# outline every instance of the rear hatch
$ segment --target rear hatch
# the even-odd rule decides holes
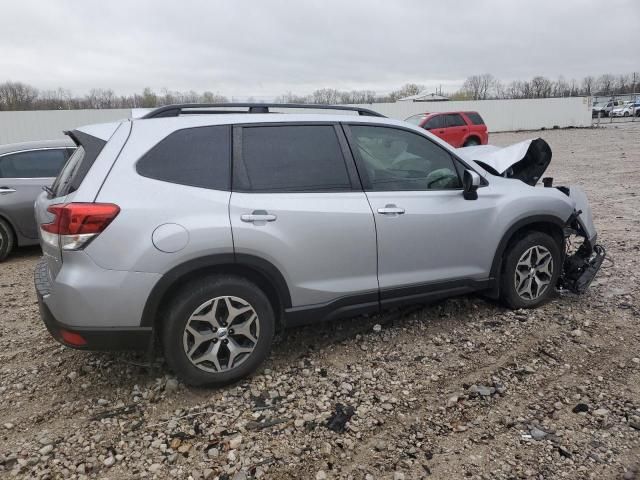
[[[51,187],[41,193],[38,197],[35,204],[35,213],[36,221],[39,226],[53,222],[55,216],[47,210],[53,205],[64,204],[72,202],[81,184],[106,144],[110,135],[105,138],[93,135],[82,129],[65,132],[75,142],[78,147],[72,156],[68,160]],[[40,228],[40,241],[44,258],[48,265],[51,277],[55,278],[62,265],[62,253],[57,236],[52,235]],[[118,124],[114,124],[114,128],[111,133],[117,128]]]

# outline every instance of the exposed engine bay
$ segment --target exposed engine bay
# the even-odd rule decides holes
[[[580,294],[586,291],[601,267],[606,255],[604,247],[596,243],[597,235],[593,222],[591,208],[583,189],[578,186],[553,186],[553,178],[547,177],[542,179],[545,188],[555,188],[571,198],[575,203],[574,211],[564,225],[564,241],[565,247],[563,269],[556,287]],[[488,145],[468,147],[457,149],[461,156],[474,161],[492,175],[520,180],[531,186],[535,186],[541,178],[550,163],[552,156],[551,148],[545,140],[536,138],[502,148]]]

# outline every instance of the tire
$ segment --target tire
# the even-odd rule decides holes
[[[557,282],[562,266],[562,257],[560,247],[556,241],[549,235],[541,232],[530,232],[510,246],[504,256],[500,282],[500,293],[502,301],[509,307],[513,309],[524,308],[535,308],[545,303],[555,295]],[[551,263],[542,263],[549,257]],[[530,269],[531,265],[536,265],[534,270]]]
[[[0,218],[0,262],[6,259],[6,258],[13,249],[15,243],[13,231],[9,224]]]
[[[467,139],[464,144],[463,147],[473,146],[477,146],[480,145],[480,141],[476,138],[474,137],[470,137],[472,138]]]
[[[206,387],[220,386],[235,382],[255,371],[270,353],[275,329],[275,319],[273,309],[267,297],[256,285],[241,277],[229,275],[212,275],[190,282],[178,292],[168,307],[162,328],[161,336],[165,358],[169,366],[183,382],[191,386]],[[217,312],[214,319],[211,314],[215,306]],[[233,310],[243,310],[248,308],[246,312],[238,313]],[[243,334],[233,330],[237,330],[242,326]],[[194,333],[201,335],[197,339]]]
[[[623,116],[626,117],[630,116],[629,115],[629,112],[624,112]]]

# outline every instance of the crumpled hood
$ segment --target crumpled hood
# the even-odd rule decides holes
[[[548,143],[540,138],[523,141],[506,147],[498,147],[489,145],[458,148],[456,152],[465,159],[474,161],[492,174],[512,178],[519,179],[532,186],[536,184],[546,170],[552,158],[552,153]]]

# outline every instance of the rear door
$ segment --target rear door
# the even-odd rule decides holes
[[[342,131],[338,126],[329,123],[295,124],[288,123],[235,126],[234,133],[233,189],[230,204],[230,215],[236,255],[253,255],[269,262],[283,274],[290,290],[293,307],[309,307],[336,306],[336,302],[357,303],[370,303],[371,307],[377,309],[378,297],[375,226],[372,212],[361,186]]]
[[[68,159],[68,148],[47,148],[22,151],[0,156],[0,211],[8,218],[23,237],[35,240],[38,236],[34,214],[34,202],[45,186],[49,187]]]
[[[448,143],[457,148],[462,147],[465,139],[469,132],[469,128],[460,114],[453,113],[445,115],[446,121],[446,135],[445,139]]]

